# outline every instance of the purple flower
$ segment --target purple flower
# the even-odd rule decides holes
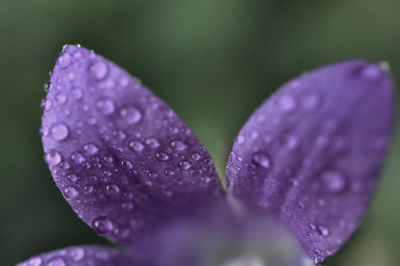
[[[227,188],[223,189],[212,160],[206,149],[189,129],[169,107],[123,69],[93,52],[79,46],[67,45],[59,56],[51,77],[48,93],[44,100],[41,132],[46,161],[57,185],[78,216],[97,232],[121,247],[91,246],[70,247],[34,257],[19,265],[81,265],[214,266],[264,265],[267,261],[273,265],[308,265],[322,261],[336,252],[344,245],[357,227],[375,190],[394,119],[394,85],[385,67],[360,60],[342,62],[317,69],[288,82],[260,106],[250,117],[235,140],[226,170]]]

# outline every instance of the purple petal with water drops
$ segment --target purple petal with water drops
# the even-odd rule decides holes
[[[45,157],[55,181],[66,199],[78,215],[97,232],[118,243],[130,244],[136,241],[138,237],[177,215],[183,215],[219,197],[221,190],[220,183],[210,155],[190,130],[168,106],[155,96],[137,80],[115,64],[84,48],[68,45],[60,54],[52,74],[48,93],[42,104],[44,109],[41,131]]]
[[[215,265],[222,266],[265,265],[308,266],[315,265],[306,253],[294,234],[289,231],[278,221],[273,217],[264,215],[260,216],[243,213],[239,215],[231,213],[227,208],[217,208],[212,212],[206,212],[199,216],[190,219],[176,220],[142,243],[140,249],[135,251],[150,259],[143,265],[150,266],[206,266]]]
[[[17,264],[17,266],[40,266],[44,265],[49,266],[120,266],[134,266],[140,264],[135,264],[133,260],[124,252],[109,247],[101,246],[76,246],[61,249],[36,256],[29,259],[24,262]]]
[[[297,235],[311,256],[320,261],[336,252],[348,239],[356,228],[376,187],[379,171],[382,165],[394,119],[394,85],[389,75],[385,64],[379,65],[360,60],[354,60],[326,66],[301,76],[286,84],[259,107],[246,123],[238,135],[228,162],[227,173],[228,190],[245,204],[259,210],[270,211],[279,216]]]

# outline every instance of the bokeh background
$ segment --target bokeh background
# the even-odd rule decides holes
[[[400,85],[400,0],[343,0],[335,1],[305,0],[299,1],[267,0],[135,1],[76,0],[60,1],[0,0],[0,265],[12,265],[32,255],[69,245],[106,242],[80,221],[67,204],[54,184],[44,160],[39,133],[41,111],[39,104],[45,93],[43,86],[53,65],[57,54],[65,43],[79,43],[116,62],[138,77],[177,112],[208,148],[221,175],[234,137],[251,112],[282,83],[306,70],[331,62],[357,57],[378,61],[384,60],[389,62],[395,79]],[[326,265],[383,266],[400,264],[400,146],[400,130],[395,136],[383,175],[381,186],[371,208],[358,231],[344,249],[327,261]]]

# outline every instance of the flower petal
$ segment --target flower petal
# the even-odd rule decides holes
[[[366,208],[375,188],[394,120],[394,85],[384,65],[378,65],[359,60],[354,60],[326,66],[299,77],[285,85],[255,111],[239,133],[230,156],[227,171],[227,181],[229,191],[248,206],[273,212],[280,216],[298,236],[310,255],[320,261],[336,252],[348,239],[356,228]]]
[[[243,215],[235,215],[226,209],[218,209],[214,212],[207,212],[194,218],[177,220],[167,226],[143,243],[142,249],[136,251],[150,259],[143,265],[170,266],[206,266],[211,265],[228,266],[251,265],[275,265],[298,266],[309,266],[314,264],[294,235],[278,221],[273,217],[265,215],[260,216],[247,213]]]
[[[21,263],[17,264],[17,266],[39,266],[43,265],[50,266],[89,266],[87,265],[96,266],[133,266],[135,265],[130,257],[123,252],[109,247],[101,246],[77,246],[75,247],[69,247],[46,253],[33,257]]]
[[[145,232],[155,230],[158,225],[176,215],[184,214],[188,210],[193,210],[207,201],[215,200],[221,189],[220,183],[210,155],[190,130],[168,106],[156,97],[137,80],[115,64],[84,48],[68,45],[60,54],[52,74],[48,93],[42,105],[44,109],[41,131],[45,157],[55,181],[66,199],[78,215],[97,232],[116,242],[126,244],[135,242],[137,237]]]

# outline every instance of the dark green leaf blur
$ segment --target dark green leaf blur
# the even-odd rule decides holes
[[[214,159],[221,175],[235,136],[247,118],[258,105],[283,83],[305,71],[330,62],[353,58],[365,58],[376,61],[387,61],[390,65],[395,79],[400,85],[400,0],[341,0],[337,1],[305,0],[301,1],[265,0],[181,0],[155,1],[109,0],[69,0],[65,1],[43,0],[0,0],[0,265],[12,265],[33,255],[70,245],[106,242],[80,221],[64,200],[55,185],[44,161],[39,131],[41,113],[40,102],[45,94],[43,87],[54,64],[55,57],[65,43],[81,44],[116,62],[141,80],[176,111],[208,148]],[[326,265],[394,266],[400,264],[400,131],[397,131],[383,174],[381,185],[369,211],[352,240],[336,255],[327,261]]]

